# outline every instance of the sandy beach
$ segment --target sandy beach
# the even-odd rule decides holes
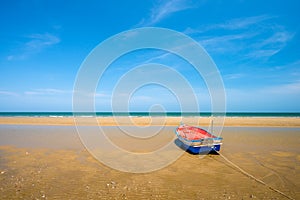
[[[159,170],[147,173],[126,173],[111,168],[95,159],[82,144],[76,131],[73,118],[12,118],[0,118],[0,199],[289,199],[268,187],[275,188],[293,199],[300,199],[300,152],[299,148],[300,140],[300,118],[226,118],[225,126],[222,132],[223,144],[220,153],[232,162],[255,177],[263,181],[267,186],[260,183],[245,175],[231,165],[219,155],[215,154],[200,156],[185,152],[174,162]],[[175,126],[180,122],[180,118],[167,118],[165,122],[167,126],[163,131],[162,139],[173,140]],[[115,133],[114,119],[108,117],[97,120],[111,133]],[[123,144],[125,148],[141,148],[134,145],[130,141],[116,138],[115,142]],[[149,118],[135,118],[135,124],[140,125],[149,125]],[[146,144],[147,150],[157,149],[157,143]],[[161,119],[153,120],[151,126],[160,125]],[[201,124],[209,124],[210,118],[200,119]],[[122,125],[128,125],[128,119],[123,121]],[[188,121],[193,119],[184,119]]]
[[[97,117],[98,124],[103,126],[130,125],[134,125],[145,126],[149,125],[153,126],[158,125],[172,126],[176,126],[182,121],[188,124],[200,125],[204,126],[208,126],[213,118],[207,117],[202,117],[198,118],[194,117],[187,117],[183,118],[177,117],[129,117]],[[300,117],[226,117],[224,121],[224,126],[245,126],[268,127],[300,127]],[[0,124],[14,124],[43,125],[75,125],[74,117],[9,117],[0,117]],[[89,118],[81,118],[82,123],[86,125],[90,125]]]

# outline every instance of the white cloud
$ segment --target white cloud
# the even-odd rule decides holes
[[[224,78],[224,79],[228,80],[239,79],[244,77],[245,75],[246,74],[238,73],[234,73],[232,74],[228,74],[223,76]]]
[[[14,56],[13,55],[9,55],[8,57],[7,55],[7,60],[9,61],[14,59]]]
[[[274,86],[265,88],[263,91],[263,92],[267,92],[273,94],[296,94],[300,99],[300,80],[294,82],[278,85]]]
[[[249,52],[247,55],[244,56],[247,58],[253,59],[268,58],[274,55],[280,51],[280,49],[257,49],[257,50]]]
[[[241,60],[244,59],[267,59],[281,51],[286,45],[289,42],[293,39],[294,33],[288,31],[282,26],[277,24],[270,20],[275,18],[274,16],[266,15],[255,16],[242,18],[237,18],[225,21],[226,22],[206,26],[198,29],[187,28],[184,33],[192,35],[198,39],[199,43],[206,47],[209,52],[224,53],[224,52],[234,54],[238,52]]]
[[[181,0],[167,0],[163,1],[157,1],[156,5],[151,9],[150,15],[148,19],[144,19],[137,25],[140,26],[150,26],[154,25],[158,23],[167,17],[174,13],[185,10],[190,9],[197,7],[197,6],[193,1]]]
[[[60,41],[60,39],[56,36],[52,34],[46,33],[44,34],[33,34],[26,37],[27,41],[18,49],[16,50],[20,52],[7,56],[7,60],[18,60],[27,58],[32,55],[40,52],[49,47],[59,43]]]
[[[210,52],[225,53],[225,52],[230,53],[234,53],[239,51],[244,50],[249,47],[245,47],[240,43],[244,43],[247,39],[248,40],[256,36],[256,33],[239,33],[235,34],[226,35],[211,37],[212,36],[206,37],[202,37],[198,38],[198,42],[208,51]]]
[[[16,96],[14,97],[25,95],[29,96],[36,95],[44,96],[53,95],[57,95],[72,94],[72,91],[70,90],[64,90],[48,88],[46,89],[35,89],[28,91],[26,91],[22,93],[12,92],[10,91],[0,90],[0,95],[3,96]]]
[[[0,95],[3,96],[19,96],[18,93],[7,91],[0,91]]]
[[[155,102],[159,99],[154,99],[153,96],[149,95],[150,96],[144,95],[138,95],[140,96],[134,95],[136,96],[132,96],[130,99],[130,101],[135,103],[139,102],[140,103],[151,102],[153,101]]]
[[[168,53],[163,53],[157,56],[155,56],[143,62],[147,64],[148,63],[156,62],[160,60],[164,59],[173,53],[167,52]]]
[[[270,100],[271,99],[275,99],[280,96],[283,98],[289,98],[294,95],[296,95],[299,99],[300,97],[300,80],[298,80],[288,83],[284,83],[280,84],[267,86],[259,88],[238,89],[234,88],[227,88],[226,90],[227,94],[230,98],[228,99],[235,99],[239,101],[251,101],[254,99],[266,99]]]
[[[190,35],[208,32],[209,31],[218,29],[229,30],[236,30],[247,29],[251,26],[256,26],[261,23],[270,19],[274,18],[274,16],[262,15],[258,15],[260,16],[254,16],[242,18],[236,18],[228,20],[222,23],[212,24],[213,25],[208,25],[198,28],[193,28],[189,27],[184,30],[183,32]]]
[[[25,95],[52,95],[65,94],[69,94],[73,91],[63,90],[56,89],[49,88],[45,89],[36,89],[29,91],[24,92]]]
[[[216,24],[209,27],[209,29],[220,29],[218,28],[226,29],[230,30],[243,29],[249,28],[249,26],[256,25],[264,21],[274,18],[273,16],[263,15],[258,15],[260,16],[255,16],[243,18],[237,18],[229,20],[224,23],[220,24]]]
[[[294,34],[286,31],[284,30],[276,30],[273,34],[266,38],[261,39],[263,40],[258,40],[255,44],[254,42],[253,46],[256,50],[257,48],[257,52],[252,52],[256,54],[249,54],[249,55],[257,58],[258,57],[269,57],[276,54],[277,53],[283,48],[284,48],[289,41],[294,37]]]
[[[294,112],[299,110],[300,92],[300,81],[294,82],[263,87],[264,88],[249,88],[245,89],[228,88],[226,89],[227,97],[227,105],[229,110],[235,110],[242,111],[240,110],[248,111],[246,110],[253,111],[270,111],[274,112],[279,111],[290,111]]]
[[[293,37],[294,34],[290,33],[286,31],[280,31],[276,32],[271,36],[265,40],[261,43],[259,44],[262,46],[272,45],[277,44],[284,44]]]
[[[26,46],[25,48],[29,50],[37,50],[39,51],[49,46],[56,44],[60,42],[60,40],[58,37],[48,33],[44,33],[46,34],[33,34],[27,37],[30,39],[25,45]]]

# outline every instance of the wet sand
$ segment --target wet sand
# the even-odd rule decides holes
[[[220,155],[212,154],[202,156],[190,154],[186,151],[174,162],[162,169],[152,172],[139,174],[122,172],[111,168],[96,160],[81,143],[74,126],[69,126],[53,124],[25,125],[14,123],[13,125],[5,124],[0,125],[0,199],[145,199],[288,199],[278,193],[246,176],[225,161]],[[262,180],[270,186],[275,188],[295,199],[300,199],[300,152],[299,148],[300,140],[300,127],[293,127],[278,127],[274,125],[269,127],[256,126],[228,126],[223,129],[222,135],[224,139],[222,148],[220,153],[249,173]],[[165,129],[162,137],[172,141],[175,127],[170,125]],[[124,149],[133,146],[129,141],[120,139],[122,144],[128,144]],[[112,134],[116,132],[113,127],[106,127]],[[157,148],[156,144],[150,143],[147,148]]]

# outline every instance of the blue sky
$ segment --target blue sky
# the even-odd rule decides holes
[[[146,0],[114,1],[21,1],[2,1],[0,8],[0,111],[72,111],[72,92],[77,73],[84,59],[99,43],[112,36],[126,30],[143,27],[163,27],[181,32],[192,38],[204,47],[216,64],[222,76],[227,96],[226,103],[228,111],[295,112],[300,112],[300,48],[299,1],[251,1],[235,0],[231,1],[185,0],[155,1]],[[195,90],[199,101],[200,110],[207,111],[211,109],[209,93],[202,78],[196,75],[192,67],[174,55],[157,50],[144,50],[130,53],[115,61],[109,68],[101,80],[95,95],[97,111],[109,111],[112,91],[120,77],[133,67],[142,64],[152,62],[168,65],[182,74],[190,83]],[[169,111],[175,111],[180,109],[175,96],[169,90],[158,85],[148,85],[136,91],[130,100],[129,106],[132,111],[143,111],[151,109],[155,105],[159,104]]]

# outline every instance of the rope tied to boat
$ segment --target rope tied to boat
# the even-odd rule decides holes
[[[215,152],[218,154],[227,162],[231,165],[237,169],[243,174],[254,180],[259,183],[280,194],[288,199],[295,200],[295,199],[289,196],[277,189],[269,185],[263,181],[250,174],[231,161],[222,154],[219,152]]]

